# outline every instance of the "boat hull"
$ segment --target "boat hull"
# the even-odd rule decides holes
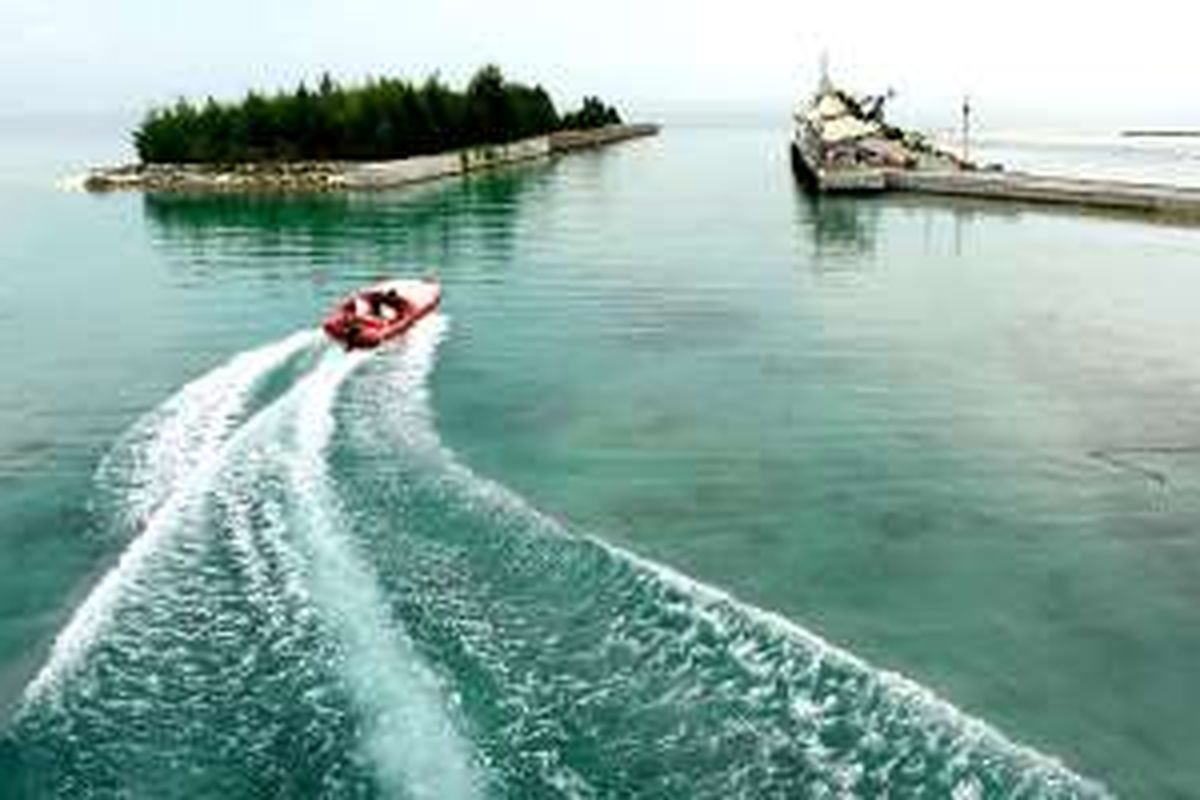
[[[322,322],[322,328],[328,336],[348,349],[371,349],[401,335],[439,306],[441,294],[440,285],[434,280],[391,280],[382,282],[357,292],[339,304]]]
[[[793,141],[789,144],[792,172],[805,190],[811,193],[817,193],[820,189],[820,180],[816,171],[803,156],[797,144]]]

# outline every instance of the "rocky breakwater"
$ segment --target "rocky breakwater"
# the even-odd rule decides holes
[[[84,188],[96,192],[135,190],[158,192],[314,192],[365,189],[386,189],[434,179],[456,176],[587,148],[602,146],[659,133],[658,125],[639,124],[635,125],[610,125],[594,129],[562,131],[503,144],[479,146],[437,154],[382,161],[292,161],[227,164],[136,164],[92,170],[84,179]]]
[[[549,136],[552,152],[566,152],[611,144],[631,139],[657,135],[660,131],[660,125],[647,123],[637,124],[615,124],[587,130],[566,130],[553,133]]]
[[[195,164],[136,164],[94,169],[85,177],[84,186],[88,191],[101,192],[124,190],[166,191],[247,191],[269,189],[281,191],[319,191],[343,188],[345,174],[350,165],[340,162],[273,162],[223,165]]]

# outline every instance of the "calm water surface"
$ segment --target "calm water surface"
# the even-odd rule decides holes
[[[783,131],[674,129],[655,139],[498,174],[381,194],[298,198],[84,196],[51,187],[66,166],[106,155],[104,138],[9,132],[0,177],[0,651],[0,781],[11,796],[443,796],[1190,797],[1200,793],[1197,601],[1200,597],[1200,316],[1200,231],[1119,219],[897,199],[809,201],[792,186]],[[324,344],[312,325],[334,299],[380,274],[439,272],[447,292],[444,313],[403,341],[370,356],[346,355]]]

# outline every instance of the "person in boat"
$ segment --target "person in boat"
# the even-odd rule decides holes
[[[389,321],[402,317],[407,311],[407,302],[395,289],[390,289],[383,292],[374,292],[361,296],[356,297],[346,305],[346,310],[356,318],[374,318]]]
[[[383,311],[383,316],[387,319],[395,319],[405,315],[407,308],[407,304],[404,298],[394,289],[388,289],[383,294],[381,299]]]
[[[379,317],[383,317],[383,310],[384,306],[382,294],[374,292],[368,295],[369,308],[371,316]]]

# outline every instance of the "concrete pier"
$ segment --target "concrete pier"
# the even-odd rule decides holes
[[[1033,203],[1043,203],[1188,218],[1200,221],[1200,188],[1187,188],[1156,184],[1046,176],[1017,172],[970,171],[938,172],[887,170],[883,172],[882,190]]]
[[[203,192],[297,192],[388,189],[430,180],[463,175],[591,148],[597,148],[636,138],[657,135],[660,126],[652,124],[622,124],[582,130],[557,131],[549,134],[501,144],[481,145],[449,152],[383,161],[324,161],[221,164],[136,164],[92,170],[83,181],[84,189],[97,192],[124,190]]]
[[[611,125],[596,129],[559,131],[549,134],[551,152],[560,153],[612,144],[630,139],[657,135],[660,130],[660,125],[647,123]]]
[[[950,172],[903,169],[852,169],[822,173],[817,193],[840,194],[873,194],[883,192],[903,192],[915,194],[936,194],[943,197],[960,197],[1078,207],[1089,209],[1135,213],[1200,222],[1200,188],[1108,180],[1098,180],[984,170],[954,170]]]

